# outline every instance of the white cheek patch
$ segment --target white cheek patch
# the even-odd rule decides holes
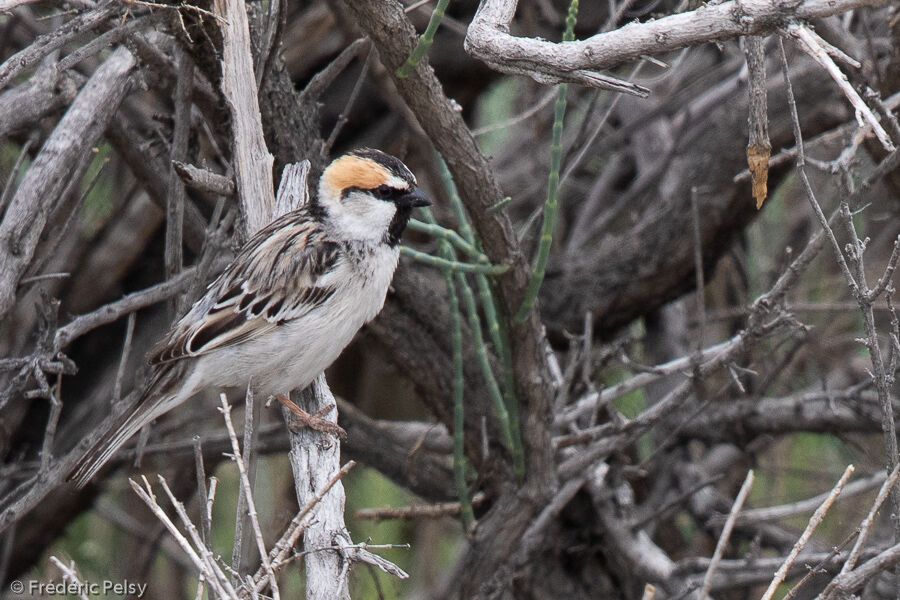
[[[337,225],[348,238],[353,239],[378,241],[382,239],[396,212],[396,206],[393,202],[377,199],[366,193],[355,191],[347,195],[340,201],[338,209],[332,211],[333,222]]]

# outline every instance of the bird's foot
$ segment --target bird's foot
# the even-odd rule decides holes
[[[323,433],[334,435],[342,439],[347,437],[346,431],[335,423],[324,418],[324,415],[331,411],[334,405],[330,405],[313,414],[308,413],[295,404],[289,397],[283,394],[275,394],[274,398],[291,411],[296,416],[300,423],[304,426]]]

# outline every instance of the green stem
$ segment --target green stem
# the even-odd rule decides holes
[[[523,302],[514,320],[519,323],[524,322],[534,305],[544,278],[554,231],[558,221],[559,200],[558,189],[562,151],[562,134],[566,105],[567,84],[563,83],[558,85],[558,92],[554,110],[554,121],[552,130],[551,153],[551,160],[539,247],[533,270],[527,286]],[[574,30],[578,9],[578,0],[571,0],[562,41],[572,41],[574,37]]]
[[[404,63],[397,69],[396,73],[397,77],[402,78],[408,77],[428,51],[433,43],[434,37],[446,10],[449,0],[438,0],[425,31],[419,38],[418,43]]]
[[[520,481],[524,480],[525,474],[525,469],[523,445],[521,433],[517,399],[515,395],[515,378],[511,353],[509,351],[510,345],[508,328],[505,320],[498,321],[501,325],[500,333],[501,343],[500,356],[504,371],[504,399],[509,413],[511,428],[515,449],[513,453],[515,474]]]
[[[459,250],[481,263],[485,264],[489,263],[487,257],[469,241],[460,236],[457,232],[443,227],[435,223],[426,223],[415,219],[411,219],[408,224],[408,229],[427,234],[440,240],[445,240],[449,242]]]
[[[475,348],[481,370],[487,386],[489,395],[493,403],[496,415],[501,427],[504,443],[516,461],[515,450],[516,450],[508,413],[501,391],[491,368],[490,361],[484,341],[481,329],[481,324],[474,295],[463,273],[459,272],[455,273],[461,292],[463,305],[467,314]]]
[[[465,531],[470,531],[475,520],[466,482],[466,471],[467,463],[464,446],[464,382],[461,317],[458,297],[452,271],[448,269],[443,270],[448,292],[448,301],[450,306],[453,373],[452,387],[453,413],[453,467],[455,484],[459,498],[461,515]],[[441,242],[441,253],[452,259],[453,253],[447,242]]]
[[[489,282],[483,274],[475,274],[480,298],[491,339],[504,367],[503,399],[509,415],[511,435],[513,444],[510,448],[514,463],[514,471],[518,479],[523,479],[525,474],[524,453],[518,416],[518,410],[508,332],[505,326],[505,321],[501,321],[495,298]],[[469,222],[461,199],[445,161],[437,155],[441,179],[445,186],[457,221],[457,226],[463,237],[469,244],[477,244],[474,232]]]
[[[463,359],[462,320],[458,296],[453,274],[454,270],[448,266],[442,269],[447,288],[451,322],[452,370],[453,432],[453,464],[454,480],[460,503],[460,512],[465,531],[470,532],[475,520],[466,482],[467,459],[465,455],[464,438],[464,378]],[[439,241],[439,251],[443,260],[455,263],[455,254],[451,245],[443,236]],[[423,208],[422,213],[426,220],[437,225],[429,208]]]
[[[487,275],[500,275],[508,270],[508,265],[473,264],[461,262],[454,260],[449,260],[412,249],[406,246],[401,246],[400,250],[401,254],[420,262],[443,269],[450,268],[453,272],[476,273],[481,273]]]

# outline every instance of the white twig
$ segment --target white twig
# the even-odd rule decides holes
[[[202,545],[198,546],[201,551],[196,550],[159,505],[148,481],[144,478],[145,489],[133,480],[129,479],[130,486],[166,528],[175,540],[208,583],[221,598],[238,598],[228,579],[221,570],[208,548]]]
[[[805,546],[815,529],[820,523],[842,489],[847,480],[854,471],[853,465],[848,465],[843,474],[826,499],[811,517],[806,528],[774,576],[761,600],[771,600],[777,588],[784,580],[789,569],[800,552]]]
[[[270,552],[269,559],[274,568],[282,564],[286,559],[288,554],[304,531],[309,522],[306,518],[312,510],[322,499],[327,492],[351,469],[357,464],[352,459],[342,467],[332,478],[324,488],[301,509],[288,526],[282,536]],[[252,578],[256,583],[254,591],[257,592],[261,591],[264,580],[262,566]]]
[[[51,556],[49,560],[60,569],[62,573],[64,581],[70,581],[76,584],[78,590],[78,597],[82,600],[91,600],[84,592],[86,588],[79,578],[75,569],[75,564],[72,560],[68,566],[63,563],[55,556]]]
[[[272,177],[273,158],[266,146],[261,122],[258,95],[251,51],[248,20],[244,3],[239,0],[214,0],[215,15],[222,18],[223,51],[222,64],[223,70],[222,89],[233,118],[232,128],[234,152],[234,163],[238,194],[245,219],[246,232],[248,236],[270,222],[275,199]]]
[[[887,133],[881,125],[876,116],[852,86],[845,75],[830,56],[828,50],[830,45],[824,46],[820,43],[821,39],[809,30],[807,26],[800,24],[794,24],[785,29],[786,33],[798,40],[802,49],[821,66],[826,70],[855,109],[858,123],[860,127],[869,126],[888,153],[894,151],[895,147]]]
[[[274,599],[278,600],[280,595],[276,578],[264,543],[253,496],[252,489],[242,455],[236,433],[234,429],[230,414],[231,408],[224,393],[219,395],[222,406],[220,410],[223,415],[232,445],[232,458],[237,464],[240,474],[241,482],[244,492],[250,519],[254,532],[263,567],[268,574]]]

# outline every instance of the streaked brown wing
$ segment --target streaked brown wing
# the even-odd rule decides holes
[[[320,306],[334,294],[335,288],[322,280],[324,276],[339,266],[342,256],[341,246],[323,230],[313,207],[288,213],[261,230],[244,246],[230,265],[209,287],[206,293],[149,354],[150,364],[160,364],[191,356],[199,356],[226,345],[236,345],[254,338],[272,329],[284,321],[298,318]]]

